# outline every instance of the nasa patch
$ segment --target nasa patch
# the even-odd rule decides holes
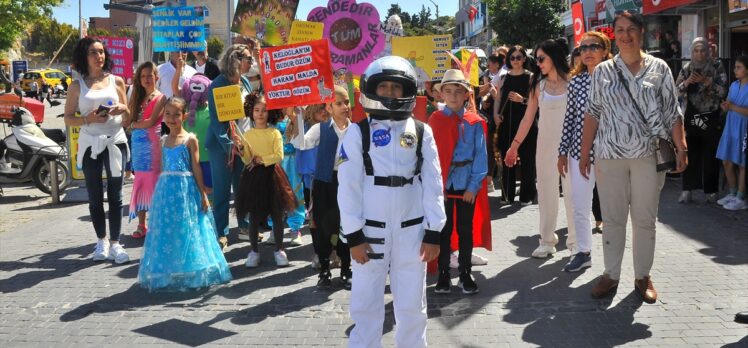
[[[417,142],[417,138],[415,134],[409,132],[405,132],[401,134],[400,139],[400,146],[404,148],[414,148]]]
[[[391,128],[387,128],[386,130],[384,129],[379,129],[374,131],[372,135],[372,141],[376,147],[381,147],[385,146],[389,144],[391,140]]]

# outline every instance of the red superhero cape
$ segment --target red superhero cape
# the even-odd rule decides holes
[[[443,185],[446,185],[448,175],[455,147],[459,138],[459,118],[447,116],[440,110],[434,112],[429,119],[428,124],[432,128],[439,158],[442,173]],[[491,228],[490,221],[490,212],[488,204],[487,189],[487,181],[484,179],[476,196],[475,209],[473,219],[473,247],[482,247],[488,250],[492,250]],[[466,111],[464,114],[463,119],[471,125],[480,122],[483,128],[484,134],[487,137],[487,124],[481,117],[474,113]],[[451,250],[458,250],[458,236],[456,232],[456,219],[453,219],[453,227],[455,232],[451,237]],[[428,264],[428,271],[432,273],[436,272],[438,267],[437,259]]]

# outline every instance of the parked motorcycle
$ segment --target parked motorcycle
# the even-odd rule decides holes
[[[66,137],[64,131],[57,129],[44,130],[37,126],[31,113],[23,107],[13,107],[11,111],[13,115],[11,122],[11,128],[12,134],[0,140],[0,183],[24,183],[31,180],[40,191],[50,194],[52,186],[51,182],[50,163],[54,160],[57,164],[58,192],[63,192],[71,182],[71,173],[66,163],[68,154],[65,145]]]
[[[57,84],[54,88],[52,92],[54,98],[57,99],[62,99],[66,98],[67,94],[67,92],[63,86],[61,85],[63,84]]]

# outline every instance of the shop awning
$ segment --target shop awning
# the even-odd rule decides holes
[[[685,0],[643,0],[642,13],[646,15],[658,13],[666,10],[675,8],[677,7],[690,5],[698,2],[713,3],[713,1],[686,0]]]

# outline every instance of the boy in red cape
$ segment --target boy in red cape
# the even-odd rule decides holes
[[[442,172],[446,200],[445,204],[447,223],[441,233],[441,248],[438,261],[439,278],[435,289],[435,293],[449,293],[451,289],[451,280],[449,264],[452,247],[452,232],[456,229],[458,249],[459,277],[458,287],[466,294],[473,294],[479,291],[471,275],[471,258],[474,241],[490,250],[491,244],[489,214],[485,179],[488,170],[486,144],[486,122],[476,113],[466,108],[470,99],[471,88],[462,71],[452,68],[446,72],[440,84],[436,86],[446,103],[446,107],[432,114],[428,123],[433,131]]]

